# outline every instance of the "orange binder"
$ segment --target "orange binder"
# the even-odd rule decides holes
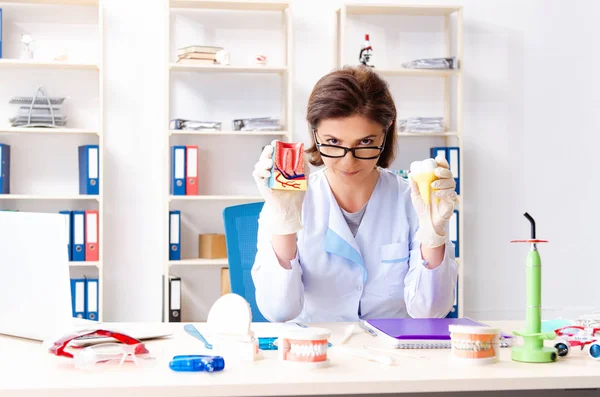
[[[85,213],[85,261],[99,261],[99,218],[97,210],[86,210]]]
[[[198,195],[198,146],[186,146],[186,195]]]

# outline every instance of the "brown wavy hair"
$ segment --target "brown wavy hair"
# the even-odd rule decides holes
[[[306,151],[309,156],[309,162],[315,166],[323,165],[323,161],[314,141],[312,130],[317,128],[322,120],[334,118],[344,118],[356,115],[361,115],[381,125],[386,136],[384,148],[377,162],[377,166],[387,169],[394,160],[396,151],[396,108],[387,83],[372,68],[365,66],[347,66],[322,77],[315,85],[309,99],[307,109],[307,120],[309,125],[312,144]]]

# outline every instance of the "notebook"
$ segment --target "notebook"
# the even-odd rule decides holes
[[[393,348],[402,349],[436,349],[451,348],[451,339],[449,329],[449,325],[488,326],[468,318],[390,318],[388,319],[376,319],[366,320],[364,324],[375,331],[380,336],[386,338]],[[501,347],[511,347],[511,336],[501,333],[500,342]]]

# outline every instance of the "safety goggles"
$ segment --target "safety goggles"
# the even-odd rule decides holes
[[[384,138],[383,143],[379,146],[371,146],[363,147],[365,146],[351,148],[335,145],[323,144],[318,142],[316,133],[316,129],[312,129],[313,134],[316,146],[322,156],[332,158],[343,158],[350,151],[355,158],[365,160],[375,159],[379,157],[385,146],[386,136],[384,131]]]
[[[55,355],[74,359],[75,367],[83,369],[89,369],[98,364],[115,364],[120,366],[127,362],[131,362],[137,366],[148,366],[154,364],[155,358],[141,341],[128,335],[114,331],[101,329],[93,329],[89,330],[84,330],[66,335],[55,341],[49,349],[50,353]],[[81,348],[69,346],[69,343],[75,340],[88,339],[92,339],[95,337],[106,337],[113,338],[117,341],[104,343],[94,344]]]

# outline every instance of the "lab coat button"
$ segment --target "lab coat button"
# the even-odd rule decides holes
[[[358,287],[357,285],[357,290],[361,291],[363,287],[359,285]]]

